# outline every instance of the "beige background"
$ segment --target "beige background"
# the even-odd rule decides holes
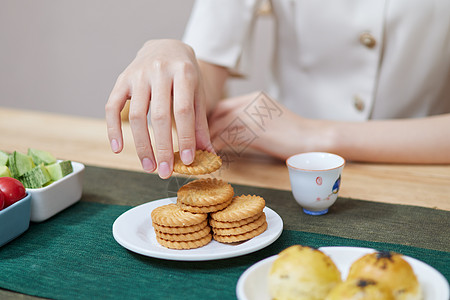
[[[1,0],[0,19],[0,106],[5,107],[52,112],[99,118],[104,118],[104,106],[117,76],[131,61],[138,50],[146,40],[160,38],[181,38],[194,0],[135,0],[131,1],[107,0]],[[254,64],[250,78],[243,80],[232,80],[229,86],[229,94],[234,95],[264,89],[266,78],[264,69],[269,63]],[[256,47],[253,57],[265,61],[270,52],[266,44],[270,42],[271,22],[270,17],[261,17],[257,23]]]

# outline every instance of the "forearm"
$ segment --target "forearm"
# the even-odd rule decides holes
[[[347,159],[353,161],[396,163],[422,163],[426,164],[443,163],[450,163],[450,114],[416,119],[382,120],[375,120],[362,123],[340,122],[328,122],[323,126],[324,130],[328,132],[330,139],[328,146],[329,151],[341,154]]]
[[[301,152],[322,151],[339,154],[349,161],[362,161],[367,162],[433,164],[450,164],[450,114],[416,119],[378,120],[359,122],[334,121],[303,118],[289,110],[281,104],[276,104],[280,112],[269,118],[267,114],[260,114],[260,118],[264,118],[264,128],[252,118],[249,113],[244,113],[250,103],[254,103],[257,93],[230,98],[220,102],[212,113],[209,124],[212,139],[217,148],[233,147],[243,141],[251,141],[247,146],[281,159],[286,159],[290,156]],[[236,130],[240,134],[239,138],[225,134],[231,124],[235,124]],[[233,123],[238,117],[241,122],[239,124]],[[222,140],[231,136],[230,140]]]
[[[215,106],[219,100],[224,98],[225,83],[229,75],[227,68],[199,60],[198,62],[202,76],[202,81],[203,79],[206,98],[206,109],[208,115]]]

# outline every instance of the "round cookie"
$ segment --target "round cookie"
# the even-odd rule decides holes
[[[214,178],[208,178],[204,179],[200,179],[192,181],[184,185],[178,190],[177,195],[177,201],[185,205],[198,207],[218,205],[230,201],[234,195],[234,191],[231,185],[221,180]]]
[[[172,226],[172,227],[160,225],[153,223],[153,226],[155,230],[163,233],[174,234],[180,234],[196,232],[208,226],[208,221],[206,220],[198,224],[189,226]]]
[[[202,214],[214,212],[221,210],[227,207],[231,202],[231,200],[226,202],[215,205],[205,206],[194,206],[186,205],[182,203],[179,201],[177,201],[177,204],[182,210],[193,213]]]
[[[212,238],[210,225],[208,225],[207,214],[195,214],[181,210],[179,206],[175,204],[168,204],[156,208],[152,211],[151,215],[153,227],[155,231],[156,239],[158,243],[167,248],[176,249],[191,249],[200,247],[206,245]]]
[[[224,222],[233,222],[249,218],[253,216],[262,212],[265,206],[265,201],[262,197],[253,195],[242,195],[233,198],[230,204],[225,209],[209,214],[213,220]]]
[[[206,220],[208,215],[206,214],[196,214],[182,210],[178,205],[174,204],[168,204],[156,208],[151,212],[151,216],[152,222],[159,225],[172,227],[181,226],[190,226],[199,224]]]
[[[262,213],[258,219],[250,223],[240,226],[232,228],[218,228],[212,227],[213,231],[215,235],[220,235],[224,236],[229,235],[237,235],[246,233],[251,231],[254,230],[262,225],[266,222],[266,217],[264,213]]]
[[[198,231],[189,233],[173,234],[160,232],[155,230],[156,236],[162,239],[169,241],[191,241],[200,239],[204,237],[210,233],[211,229],[208,225]]]
[[[212,240],[212,236],[213,235],[209,234],[197,240],[187,241],[170,241],[162,239],[156,235],[156,239],[158,243],[167,248],[182,250],[183,249],[192,249],[201,247],[206,245]]]
[[[264,232],[267,228],[268,224],[265,221],[261,226],[251,231],[242,234],[230,235],[218,235],[214,234],[213,237],[216,241],[223,243],[231,243],[245,241],[257,236]]]
[[[230,228],[239,227],[250,223],[255,221],[259,218],[260,218],[263,213],[262,212],[260,213],[255,215],[251,217],[236,221],[230,222],[225,222],[217,221],[211,218],[209,219],[209,223],[212,227],[217,228],[223,229]]]
[[[174,153],[174,164],[173,171],[181,174],[192,175],[199,175],[208,174],[213,172],[219,169],[222,165],[222,159],[217,155],[213,153],[207,151],[201,150],[196,150],[194,160],[190,165],[185,165],[181,160],[179,151]]]

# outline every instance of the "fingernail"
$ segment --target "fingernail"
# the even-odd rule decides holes
[[[144,158],[142,161],[142,165],[143,169],[147,172],[153,172],[155,168],[155,166],[153,162],[148,158]]]
[[[161,162],[159,165],[158,171],[161,178],[168,178],[170,175],[170,168],[168,163],[166,162]]]
[[[116,139],[112,139],[111,142],[111,148],[113,152],[118,152],[119,150],[119,145]]]
[[[186,149],[181,152],[181,159],[185,165],[188,165],[192,163],[194,158],[192,150],[188,149]]]

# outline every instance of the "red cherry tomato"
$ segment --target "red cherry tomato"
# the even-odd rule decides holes
[[[22,183],[18,180],[14,178],[8,177],[0,177],[0,191],[3,193],[4,197],[4,201],[5,203],[4,208],[5,208],[11,205],[26,196],[26,192],[25,188]]]
[[[4,194],[0,191],[0,210],[2,210],[4,208],[5,204]]]

